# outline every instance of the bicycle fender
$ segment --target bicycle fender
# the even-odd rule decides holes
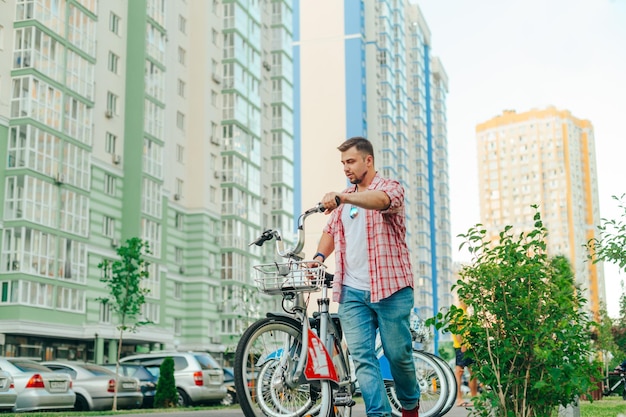
[[[338,383],[339,381],[335,367],[324,345],[317,335],[310,329],[308,331],[309,343],[307,347],[307,361],[304,374],[307,380],[330,380]]]
[[[378,359],[381,373],[383,380],[388,381],[393,380],[392,373],[391,375],[390,365],[389,361],[386,356],[385,357],[383,353]]]

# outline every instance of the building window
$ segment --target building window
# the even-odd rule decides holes
[[[217,92],[213,90],[211,92],[211,103],[213,106],[217,106],[218,104],[218,97],[219,97]]]
[[[1,284],[1,294],[0,303],[17,303],[18,301],[19,281],[2,281]]]
[[[176,149],[176,156],[177,162],[182,163],[184,162],[184,146],[177,144]]]
[[[212,43],[217,46],[218,46],[219,34],[219,33],[217,30],[213,29],[212,32]]]
[[[100,303],[99,314],[99,319],[100,323],[111,323],[111,310],[110,305],[107,301],[103,301]]]
[[[178,61],[181,65],[185,65],[186,59],[186,52],[184,48],[180,47],[178,49]]]
[[[185,116],[182,112],[178,111],[177,114],[176,120],[176,124],[179,129],[184,131],[185,129]]]
[[[182,265],[184,261],[183,249],[179,247],[175,247],[175,263],[179,265]]]
[[[108,61],[108,69],[112,72],[116,74],[118,73],[118,67],[119,57],[114,53],[110,51],[109,50]]]
[[[113,156],[116,152],[116,143],[117,139],[116,135],[113,134],[109,132],[107,132],[105,138],[105,151]]]
[[[178,95],[183,98],[185,98],[186,94],[186,84],[183,80],[179,79],[178,80]]]
[[[112,217],[104,216],[103,223],[103,235],[109,237],[114,237],[115,229],[115,221]]]
[[[115,14],[111,11],[109,22],[109,27],[110,31],[116,34],[119,34],[119,31],[120,17]]]
[[[180,336],[182,333],[182,319],[178,318],[175,318],[174,321],[174,335],[176,336]]]
[[[160,308],[159,304],[154,303],[150,302],[146,302],[142,307],[142,314],[144,319],[150,321],[155,324],[158,324],[160,321]]]
[[[105,174],[104,183],[104,192],[108,195],[114,196],[115,195],[116,187],[115,177],[111,175],[107,174]]]
[[[186,34],[187,32],[187,19],[181,15],[179,15],[179,19],[178,23],[179,29],[181,33]]]
[[[107,112],[111,114],[112,115],[117,115],[118,113],[117,108],[118,100],[118,96],[114,94],[111,92],[107,92]]]
[[[174,298],[177,299],[181,299],[182,297],[182,283],[176,282],[174,284]]]
[[[184,230],[184,217],[182,213],[176,212],[175,215],[175,228],[180,231]]]
[[[182,179],[177,178],[176,180],[175,187],[175,193],[182,197],[183,194],[183,187],[184,183]]]

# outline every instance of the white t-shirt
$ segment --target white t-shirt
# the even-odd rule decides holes
[[[343,284],[356,289],[366,291],[371,291],[371,285],[369,273],[367,244],[366,227],[366,210],[357,206],[347,205],[342,209],[342,221],[344,230],[346,245],[346,251]]]

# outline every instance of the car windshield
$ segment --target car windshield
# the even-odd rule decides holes
[[[210,356],[205,354],[200,354],[198,355],[194,355],[200,364],[202,369],[219,369],[220,367],[218,363]]]
[[[142,380],[152,379],[152,374],[149,373],[146,369],[147,368],[139,367],[131,367],[127,369],[127,373],[128,375],[139,379]]]
[[[38,363],[30,361],[16,360],[10,360],[11,363],[22,372],[51,372],[51,370],[47,367]]]

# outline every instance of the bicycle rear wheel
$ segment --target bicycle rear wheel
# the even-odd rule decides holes
[[[272,317],[259,320],[251,325],[244,333],[237,346],[234,368],[234,382],[241,407],[246,417],[289,417],[300,416],[307,412],[314,412],[313,405],[318,392],[305,381],[292,384],[288,375],[294,371],[301,354],[306,353],[302,348],[301,326],[299,322],[287,317]]]
[[[439,415],[445,415],[454,405],[456,401],[457,393],[457,385],[456,378],[454,372],[445,360],[442,359],[442,358],[431,353],[422,351],[425,354],[429,356],[438,363],[444,372],[448,389],[448,394],[447,399],[442,410],[440,411]]]
[[[420,388],[420,406],[419,413],[421,417],[434,417],[439,416],[445,405],[448,398],[448,394],[449,390],[445,373],[438,363],[428,355],[421,351],[413,350],[413,358],[418,384]],[[385,381],[387,395],[392,407],[392,414],[397,417],[401,417],[401,405],[396,397],[395,385],[393,381]]]

